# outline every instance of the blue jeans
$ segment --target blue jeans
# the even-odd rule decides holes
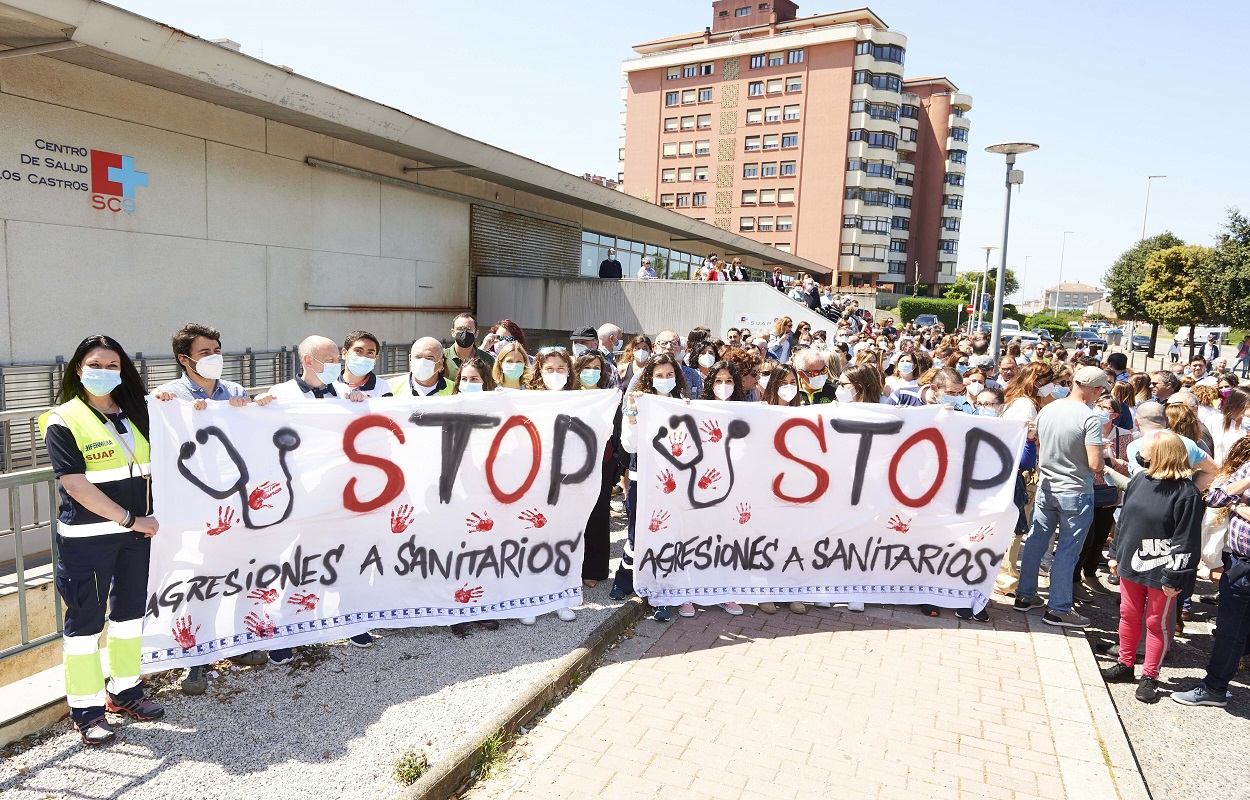
[[[1232,367],[1232,371],[1236,372],[1240,366],[1241,372],[1241,377],[1244,379],[1250,377],[1250,357],[1238,358]]]
[[[1213,639],[1212,652],[1203,683],[1214,692],[1221,693],[1227,690],[1230,678],[1235,674],[1239,661],[1245,652],[1247,640],[1250,635],[1250,559],[1225,552],[1224,557],[1225,570],[1219,584],[1217,624]]]
[[[1057,551],[1050,572],[1049,608],[1057,614],[1071,613],[1073,598],[1073,574],[1094,515],[1093,494],[1055,494],[1040,485],[1036,493],[1032,527],[1022,550],[1018,597],[1036,597],[1040,564],[1054,532],[1058,529]]]

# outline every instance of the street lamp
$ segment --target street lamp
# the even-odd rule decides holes
[[[1006,192],[1002,243],[999,270],[996,286],[994,315],[990,346],[996,366],[1000,357],[1000,344],[1004,297],[1005,275],[1005,266],[1008,248],[1011,196],[1011,188],[1013,184],[1022,185],[1024,180],[1023,170],[1013,170],[1017,154],[1032,152],[1040,147],[1036,143],[998,143],[985,148],[986,152],[1006,155],[1006,173],[1005,184]]]
[[[1062,292],[1064,256],[1066,252],[1066,239],[1068,235],[1074,233],[1073,231],[1064,231],[1063,242],[1061,249],[1061,257],[1059,269],[1059,282],[1054,303],[1054,313],[1052,316],[1057,318],[1057,314],[1059,301],[1059,297]]]
[[[1143,220],[1141,240],[1144,240],[1145,236],[1150,194],[1151,182],[1153,179],[1160,178],[1165,178],[1168,176],[1162,175],[1149,175],[1147,183],[1147,189],[1145,205],[1143,216]]]
[[[990,257],[993,250],[1000,249],[995,246],[980,246],[986,253],[985,265],[983,269],[983,274],[981,278],[980,289],[974,301],[976,303],[974,312],[977,318],[978,326],[984,321],[983,297],[987,283]]]

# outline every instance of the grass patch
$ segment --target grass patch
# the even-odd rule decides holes
[[[410,748],[405,750],[396,762],[393,772],[393,776],[397,782],[404,786],[410,786],[429,770],[428,758],[424,750],[418,751]]]
[[[475,757],[473,771],[477,780],[485,780],[497,773],[504,763],[504,753],[507,740],[503,731],[497,731],[482,742]]]

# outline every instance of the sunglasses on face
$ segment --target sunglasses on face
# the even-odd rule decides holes
[[[497,336],[496,339],[501,342],[507,343],[511,343],[516,341],[515,337],[509,336]]]
[[[811,378],[817,377],[823,374],[827,371],[827,368],[822,368],[817,370],[798,370],[799,373],[808,377]]]

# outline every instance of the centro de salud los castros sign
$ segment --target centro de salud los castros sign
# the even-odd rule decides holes
[[[34,140],[33,147],[36,153],[20,153],[20,169],[0,168],[0,181],[23,182],[44,187],[89,193],[92,208],[102,211],[132,214],[137,212],[136,194],[137,188],[148,186],[148,174],[136,170],[134,157],[68,144],[51,142],[40,138]]]

